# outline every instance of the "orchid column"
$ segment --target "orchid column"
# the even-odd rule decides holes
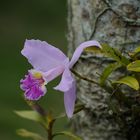
[[[140,42],[140,21],[140,5],[140,1],[136,0],[90,0],[68,0],[68,37],[67,37],[69,44],[68,49],[69,47],[69,54],[70,56],[78,44],[86,40],[93,39],[97,40],[102,43],[107,43],[114,47],[119,48],[125,52],[131,49],[136,47]],[[81,112],[73,118],[73,124],[76,132],[84,138],[84,140],[125,140],[125,135],[129,134],[124,134],[119,125],[113,118],[111,113],[108,109],[108,104],[107,102],[109,98],[109,94],[97,86],[82,80],[77,80],[78,96],[79,100],[84,103],[87,109]],[[100,56],[96,54],[83,54],[80,60],[76,66],[75,69],[83,75],[84,75],[95,80],[99,78],[99,74],[109,61]],[[128,138],[134,140],[133,135]],[[115,73],[113,77],[116,77]]]

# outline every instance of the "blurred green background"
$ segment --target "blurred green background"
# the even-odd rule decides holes
[[[66,0],[22,0],[24,1],[16,0],[0,0],[0,140],[23,140],[26,138],[22,138],[16,135],[16,129],[21,128],[25,128],[28,130],[36,132],[41,132],[41,134],[45,135],[45,133],[41,126],[35,123],[25,119],[20,118],[13,113],[14,110],[22,110],[29,109],[25,102],[21,96],[22,92],[19,87],[19,82],[22,77],[28,72],[26,71],[32,67],[27,61],[21,54],[20,52],[23,46],[25,39],[36,39],[45,40],[53,45],[58,47],[65,52],[67,48],[66,36],[67,27],[66,25],[67,7]],[[58,114],[64,110],[63,103],[63,93],[52,91],[52,86],[56,85],[58,82],[57,80],[47,85],[49,91],[44,98],[40,102],[47,110],[51,110],[54,114]],[[65,118],[57,121],[54,131],[64,130],[68,130],[68,120]],[[66,137],[59,137],[55,140],[66,140]]]

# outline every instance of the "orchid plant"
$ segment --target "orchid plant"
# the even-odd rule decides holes
[[[57,77],[61,75],[61,80],[59,84],[55,87],[54,86],[54,90],[58,90],[62,92],[64,92],[64,104],[66,112],[67,117],[70,118],[73,116],[74,111],[75,107],[76,95],[76,82],[71,72],[73,67],[78,60],[84,49],[90,47],[94,47],[101,48],[101,46],[98,41],[93,40],[84,42],[79,45],[75,51],[71,59],[71,60],[59,49],[55,47],[44,41],[36,40],[26,40],[24,46],[23,50],[21,51],[22,55],[26,57],[28,61],[33,67],[33,69],[29,70],[27,75],[25,75],[25,78],[21,79],[20,84],[21,89],[24,91],[24,97],[30,107],[38,113],[36,114],[35,112],[27,111],[16,111],[16,115],[17,114],[22,117],[33,120],[37,121],[39,120],[33,119],[37,117],[29,117],[30,114],[30,116],[34,116],[39,115],[39,118],[42,118],[40,123],[45,127],[48,133],[48,140],[52,140],[54,136],[61,134],[62,135],[66,135],[74,138],[75,139],[80,140],[80,138],[74,135],[69,132],[63,132],[56,134],[52,135],[52,125],[56,119],[51,117],[53,116],[47,113],[47,115],[40,105],[35,102],[45,95],[47,93],[47,89],[46,87],[47,83],[53,80]],[[21,130],[17,132],[22,136],[24,135],[31,136],[29,137],[37,136],[32,133],[25,130]],[[76,112],[80,111],[81,109],[80,107]],[[44,119],[45,116],[45,121]]]
[[[139,91],[140,75],[136,74],[140,72],[140,60],[139,56],[140,52],[140,47],[134,50],[133,52],[129,53],[127,57],[123,55],[120,51],[105,44],[100,45],[97,41],[93,40],[84,42],[79,45],[72,56],[71,60],[59,49],[55,47],[44,41],[36,40],[26,40],[23,50],[21,51],[22,55],[26,57],[28,61],[33,67],[33,69],[29,70],[27,75],[25,75],[25,78],[20,81],[20,86],[24,93],[24,97],[27,103],[34,111],[16,111],[16,114],[24,118],[32,120],[38,122],[47,130],[48,136],[48,140],[52,140],[55,136],[60,135],[65,135],[71,137],[76,140],[81,140],[81,138],[69,132],[64,131],[56,133],[53,133],[52,129],[55,121],[60,118],[65,116],[64,114],[58,116],[54,118],[50,113],[45,111],[36,101],[43,97],[47,93],[47,89],[46,87],[47,83],[53,80],[57,77],[61,75],[61,80],[59,84],[53,90],[58,90],[64,93],[64,104],[66,112],[67,117],[70,118],[76,113],[84,109],[84,105],[76,108],[75,106],[76,96],[76,81],[73,76],[73,73],[81,79],[82,79],[99,86],[105,90],[110,94],[110,98],[118,92],[124,95],[121,89],[121,85],[127,85],[134,90]],[[97,48],[101,54],[102,53],[104,57],[108,57],[113,60],[112,63],[107,66],[100,75],[99,81],[97,82],[84,76],[73,70],[74,66],[80,57],[83,51],[86,51],[91,53],[96,51]],[[44,138],[38,134],[30,132],[21,128],[18,132],[19,135],[26,137],[30,137],[36,140],[44,140]],[[125,75],[124,71],[124,77],[119,78],[116,80],[109,79],[109,75],[121,68],[122,68],[129,72],[129,75]],[[120,120],[122,118],[117,118]],[[114,114],[117,112],[113,112]]]
[[[28,74],[24,77],[26,78],[21,80],[21,89],[26,92],[25,93],[25,98],[29,100],[38,100],[43,96],[44,96],[47,91],[45,85],[57,77],[62,74],[62,77],[60,82],[54,89],[59,91],[64,92],[64,103],[67,116],[70,118],[72,117],[74,109],[76,97],[76,84],[75,80],[72,75],[70,70],[78,60],[81,54],[85,48],[92,46],[100,47],[101,48],[100,44],[96,41],[88,41],[81,44],[79,46],[75,51],[71,60],[69,62],[69,59],[63,52],[51,45],[44,41],[36,40],[26,40],[25,43],[23,50],[21,51],[22,55],[26,57],[31,65],[32,65],[34,69],[33,70],[29,70]]]

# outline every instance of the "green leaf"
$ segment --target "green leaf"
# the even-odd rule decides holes
[[[17,129],[17,134],[23,137],[30,138],[32,138],[34,140],[45,140],[45,138],[44,138],[38,134],[36,133],[31,132],[24,129],[19,129],[18,131]]]
[[[75,106],[74,113],[72,114],[77,114],[78,113],[84,109],[85,109],[85,105],[83,104],[78,104]]]
[[[109,57],[120,63],[124,64],[122,65],[127,65],[129,62],[128,58],[127,58],[121,54],[121,52],[115,48],[110,47],[108,44],[101,44],[102,48],[96,47],[92,47],[94,46],[86,48],[85,51],[88,52],[100,53],[106,55],[104,56]]]
[[[127,69],[130,71],[140,72],[140,60],[137,60],[127,65]]]
[[[37,122],[41,122],[42,118],[42,116],[38,113],[35,111],[31,111],[25,110],[23,111],[15,111],[16,114],[21,117],[27,119],[32,120]]]
[[[96,46],[91,46],[84,49],[85,52],[97,53],[101,53],[101,48],[100,48]]]
[[[79,112],[85,108],[85,105],[81,104],[77,105],[76,105],[74,109],[74,113],[72,114],[75,114]],[[61,113],[61,114],[55,117],[54,120],[60,119],[66,117],[66,113]]]
[[[136,48],[133,52],[129,52],[130,56],[134,57],[136,54],[140,53],[140,46]]]
[[[127,76],[117,81],[113,82],[114,83],[125,84],[134,89],[137,90],[139,89],[139,84],[137,80],[133,77],[129,76]]]
[[[140,51],[140,46],[138,47],[134,50],[134,53],[139,53]]]
[[[108,65],[104,70],[101,75],[100,78],[100,84],[103,85],[104,85],[105,82],[109,75],[118,68],[122,66],[122,65],[118,63],[115,63]]]
[[[130,57],[134,60],[138,60],[140,57],[140,46],[138,47],[132,52],[130,52],[128,53]]]
[[[120,51],[115,48],[110,47],[108,44],[102,44],[101,47],[102,45],[102,50],[103,52],[106,56],[111,58],[120,63],[124,65],[126,65],[130,62],[129,61],[126,57],[122,55]]]
[[[70,137],[74,140],[83,140],[81,138],[77,136],[70,132],[64,131],[56,133],[52,136],[54,137],[60,135],[64,135]]]

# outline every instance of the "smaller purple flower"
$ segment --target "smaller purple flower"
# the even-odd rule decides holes
[[[41,98],[46,93],[46,89],[45,87],[46,83],[50,82],[51,81],[60,75],[62,75],[61,81],[60,82],[54,89],[59,91],[64,92],[64,102],[66,113],[69,118],[72,117],[74,110],[75,103],[76,97],[76,83],[74,77],[72,76],[71,69],[78,60],[81,54],[85,48],[93,46],[93,47],[97,47],[101,48],[100,44],[96,41],[92,40],[93,41],[88,41],[81,43],[75,51],[71,59],[71,60],[60,50],[51,45],[44,41],[36,40],[26,40],[25,43],[23,50],[21,51],[22,55],[26,57],[31,65],[33,66],[34,70],[30,70],[28,74],[28,75],[25,76],[25,79],[21,80],[21,89],[25,91],[25,98],[31,100],[37,100]]]
[[[44,78],[43,77],[41,72],[34,70],[29,70],[28,75],[25,75],[25,79],[23,79],[19,82],[21,82],[21,85],[20,86],[23,91],[25,91],[25,95],[24,93],[26,99],[31,100],[38,100],[43,96],[45,95],[46,91],[46,86],[45,88],[46,83]]]

